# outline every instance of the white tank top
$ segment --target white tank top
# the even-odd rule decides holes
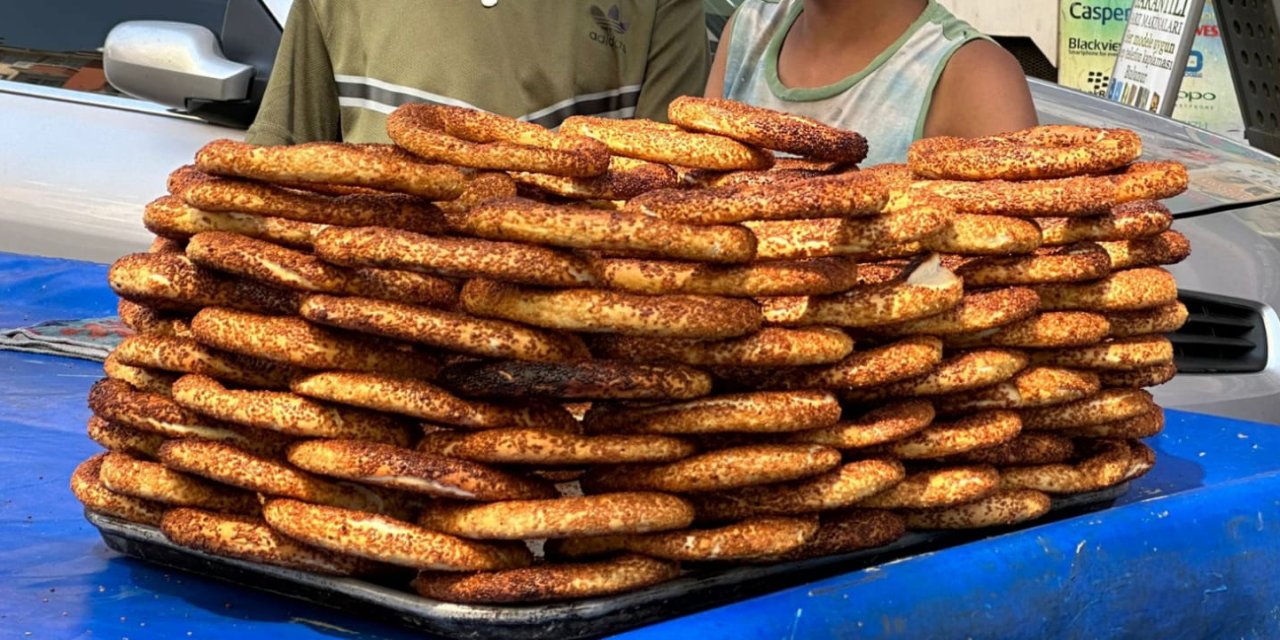
[[[810,117],[836,127],[858,131],[868,139],[869,153],[862,166],[891,162],[905,162],[909,143],[921,137],[934,88],[948,60],[961,45],[984,36],[933,0],[904,33],[864,69],[833,84],[820,87],[795,89],[784,86],[778,75],[778,56],[786,35],[803,8],[802,0],[746,0],[735,13],[726,64],[723,97],[743,102]]]

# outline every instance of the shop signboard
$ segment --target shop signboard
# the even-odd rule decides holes
[[[1114,66],[1120,49],[1133,0],[1061,0],[1059,7],[1059,83],[1095,95],[1106,96]],[[1244,125],[1227,61],[1213,4],[1205,1],[1193,44],[1186,61],[1185,72],[1173,113],[1174,119],[1239,139],[1244,140]]]

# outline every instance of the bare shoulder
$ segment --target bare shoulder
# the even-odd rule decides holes
[[[935,88],[924,132],[926,136],[949,135],[969,137],[988,135],[1035,126],[1037,120],[1025,74],[1015,57],[997,44],[986,40],[974,40],[960,47],[949,60]]]

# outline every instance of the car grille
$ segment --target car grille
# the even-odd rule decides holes
[[[1179,373],[1215,374],[1256,372],[1264,369],[1268,359],[1266,333],[1260,305],[1247,300],[1196,292],[1181,291],[1178,298],[1188,307],[1189,317],[1183,327],[1169,336],[1173,344],[1175,361]]]

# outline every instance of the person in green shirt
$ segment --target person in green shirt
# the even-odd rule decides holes
[[[702,0],[562,0],[539,2],[524,0],[375,0],[294,0],[263,103],[245,139],[256,144],[294,144],[315,141],[389,142],[385,129],[386,115],[403,103],[422,102],[477,108],[553,127],[571,115],[648,118],[665,121],[668,102],[681,95],[701,95],[710,63]]]

